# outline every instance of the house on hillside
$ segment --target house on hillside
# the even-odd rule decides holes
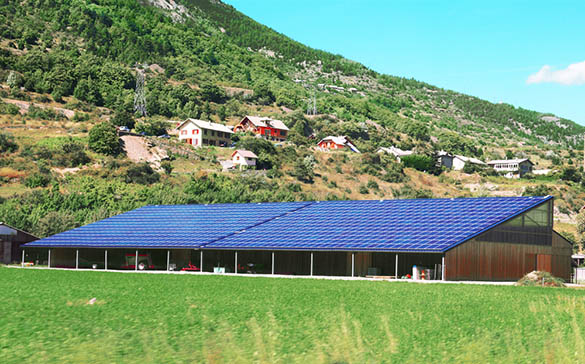
[[[251,151],[245,150],[235,150],[232,154],[232,161],[235,166],[239,166],[240,169],[244,169],[255,168],[258,157]]]
[[[231,136],[233,132],[230,128],[224,125],[190,118],[182,122],[177,128],[179,132],[179,140],[182,140],[196,147],[207,145],[218,146],[229,146],[231,143]]]
[[[407,156],[413,154],[413,151],[409,150],[405,151],[393,146],[389,147],[391,148],[381,147],[377,150],[377,153],[383,153],[390,154],[394,156],[398,162],[401,162],[401,157]]]
[[[357,153],[361,153],[349,138],[345,136],[328,136],[320,140],[318,144],[318,148],[324,151],[331,150],[341,150],[348,149],[352,151]]]
[[[281,142],[286,140],[289,129],[282,121],[269,118],[270,117],[249,116],[245,116],[234,128],[234,132],[244,132],[249,131],[268,140],[279,141]]]
[[[438,163],[443,166],[449,169],[458,170],[463,170],[466,164],[472,164],[480,166],[486,166],[486,163],[480,160],[475,158],[458,155],[455,155],[442,151],[438,153]]]
[[[497,172],[504,174],[505,177],[510,178],[519,178],[523,177],[526,173],[532,173],[534,164],[527,158],[521,159],[499,160],[493,160],[486,163],[491,167]]]
[[[9,264],[23,260],[21,245],[33,241],[38,240],[39,238],[29,233],[0,222],[0,263]],[[29,260],[25,258],[24,260]]]

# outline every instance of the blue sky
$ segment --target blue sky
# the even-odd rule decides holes
[[[437,86],[477,96],[493,102],[503,102],[543,112],[551,112],[585,125],[585,27],[583,21],[585,1],[495,1],[365,0],[227,0],[226,2],[250,17],[306,45],[331,52],[362,63],[378,72],[420,80]]]

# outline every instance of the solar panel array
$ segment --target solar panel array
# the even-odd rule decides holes
[[[147,206],[81,227],[26,244],[27,247],[70,247],[151,248],[198,248],[208,243],[262,223],[276,217],[306,206],[309,202],[290,202],[286,203],[240,204],[182,205],[163,205]]]
[[[34,247],[191,248],[243,250],[306,250],[443,252],[493,226],[546,201],[553,197],[504,197],[500,198],[484,198],[344,201],[241,204],[148,206],[27,244]]]
[[[272,220],[241,233],[235,234],[205,246],[206,249],[230,249],[295,250],[382,251],[443,252],[488,228],[542,202],[548,198],[536,197],[520,197],[516,198],[483,198],[437,199],[364,201],[339,201],[317,202],[280,218]]]

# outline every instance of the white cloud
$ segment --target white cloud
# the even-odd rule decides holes
[[[564,85],[580,85],[585,84],[585,61],[577,63],[571,64],[567,68],[559,70],[554,70],[551,66],[547,65],[543,66],[539,71],[529,76],[526,81],[527,84],[544,83],[556,83]]]

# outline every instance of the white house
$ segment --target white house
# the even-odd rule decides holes
[[[486,163],[478,159],[472,157],[468,157],[459,155],[455,155],[442,151],[438,153],[438,161],[440,165],[445,167],[449,169],[458,170],[463,170],[466,164],[473,164],[481,166],[486,166]]]
[[[529,159],[526,158],[522,159],[500,160],[493,160],[486,163],[499,173],[503,173],[505,177],[510,178],[515,178],[522,177],[528,173],[532,173],[533,167],[534,165]]]
[[[182,140],[191,145],[198,147],[205,145],[224,146],[229,146],[231,142],[231,136],[233,132],[230,128],[224,125],[207,121],[198,120],[189,118],[182,122],[177,128],[179,132],[179,140]]]
[[[258,157],[252,152],[247,150],[235,150],[232,154],[232,161],[235,166],[239,166],[240,170],[241,169],[255,168]]]
[[[345,136],[329,136],[322,139],[318,144],[318,148],[324,151],[328,150],[349,149],[354,152],[361,153],[349,138]]]
[[[400,158],[405,156],[412,155],[413,151],[408,150],[406,151],[396,147],[392,146],[390,148],[382,147],[378,149],[377,153],[385,153],[394,155],[394,156],[398,162],[402,162]]]

